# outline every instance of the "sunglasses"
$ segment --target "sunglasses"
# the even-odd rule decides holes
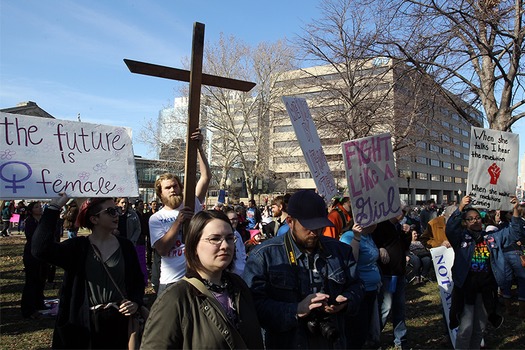
[[[122,212],[120,207],[109,207],[95,214],[94,215],[94,216],[98,215],[102,213],[105,213],[112,217],[116,217],[120,215],[121,215]]]

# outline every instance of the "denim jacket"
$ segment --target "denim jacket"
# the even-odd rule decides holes
[[[465,282],[470,269],[471,262],[476,244],[468,231],[462,225],[462,214],[458,208],[451,216],[447,222],[446,227],[446,235],[450,243],[454,250],[455,256],[454,263],[452,270],[453,281],[455,285],[461,288]],[[510,225],[497,231],[485,232],[484,239],[490,253],[490,262],[492,271],[498,285],[502,285],[505,280],[504,267],[505,263],[502,249],[510,243],[514,242],[519,239],[523,229],[521,222],[521,218],[512,216]]]
[[[265,348],[341,348],[345,346],[345,316],[356,314],[363,295],[363,284],[357,277],[356,263],[353,257],[351,247],[334,239],[321,235],[319,239],[320,245],[319,254],[314,264],[326,282],[322,289],[334,299],[338,294],[347,297],[348,303],[345,311],[334,315],[333,320],[342,335],[335,344],[331,344],[321,335],[314,336],[309,331],[306,325],[306,320],[297,318],[297,308],[300,301],[310,294],[310,273],[300,264],[292,266],[289,261],[285,241],[291,232],[284,235],[275,237],[258,246],[251,251],[245,267],[243,276],[252,292],[261,326],[265,329]],[[291,239],[295,256],[300,260],[303,254]]]

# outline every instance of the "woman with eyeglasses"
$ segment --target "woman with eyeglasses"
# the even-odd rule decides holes
[[[65,273],[61,290],[58,313],[53,336],[52,348],[79,348],[128,349],[128,327],[129,317],[135,313],[143,301],[144,290],[142,273],[133,244],[128,239],[112,234],[118,225],[119,208],[116,208],[112,198],[95,198],[86,200],[81,206],[77,219],[78,226],[89,229],[91,233],[87,236],[80,236],[57,243],[53,236],[61,209],[69,199],[63,193],[57,198],[53,199],[43,214],[32,241],[32,253],[35,257],[63,268]]]
[[[510,225],[495,231],[488,232],[483,230],[482,218],[478,210],[470,206],[471,196],[464,196],[457,210],[451,215],[446,225],[446,235],[455,253],[454,262],[452,273],[454,285],[452,293],[452,303],[450,311],[450,322],[449,326],[452,330],[458,326],[455,349],[479,349],[487,323],[490,322],[496,328],[502,324],[503,318],[497,314],[498,297],[497,290],[498,284],[505,280],[503,247],[509,243],[518,240],[523,231],[518,211],[519,203],[516,197],[512,196],[510,200],[513,207],[513,215]]]
[[[200,212],[191,219],[188,231],[185,236],[186,276],[172,285],[155,301],[145,327],[141,349],[161,349],[174,348],[197,349],[240,349],[263,348],[261,330],[252,298],[249,290],[242,278],[235,274],[227,271],[233,260],[236,240],[233,229],[227,216],[218,210]]]

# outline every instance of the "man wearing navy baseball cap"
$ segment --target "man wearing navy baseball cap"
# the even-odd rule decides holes
[[[363,286],[360,280],[356,278],[356,263],[353,257],[351,247],[336,240],[322,235],[323,228],[334,225],[328,219],[326,206],[322,198],[312,190],[301,190],[292,195],[288,203],[288,216],[286,220],[290,229],[285,235],[274,237],[253,249],[246,264],[243,277],[252,291],[260,322],[265,331],[265,348],[300,348],[307,349],[346,348],[345,316],[356,314],[363,295]]]

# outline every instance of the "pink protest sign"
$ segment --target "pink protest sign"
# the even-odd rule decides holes
[[[396,180],[393,154],[390,133],[385,133],[342,143],[342,150],[345,163],[347,182],[355,222],[364,227],[389,219],[398,215],[401,211],[399,192]]]

